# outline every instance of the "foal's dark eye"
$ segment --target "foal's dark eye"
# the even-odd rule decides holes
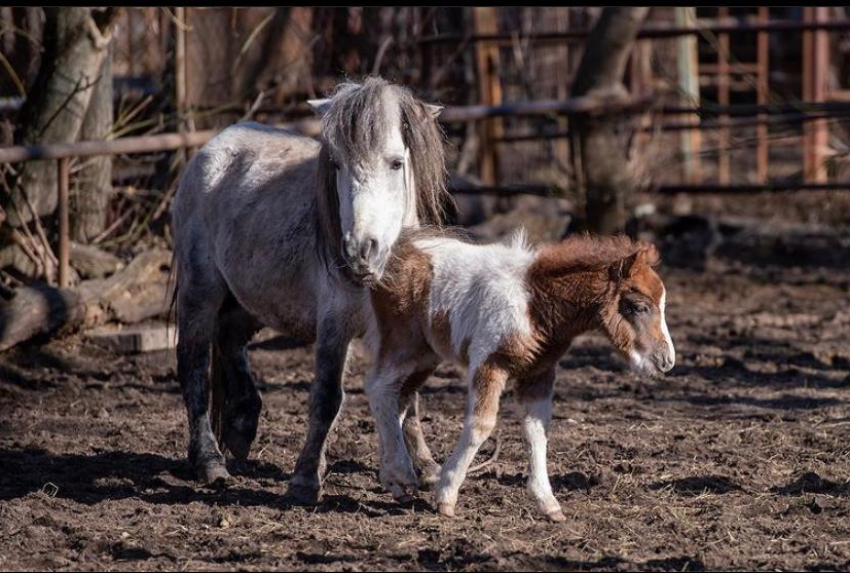
[[[650,312],[650,307],[643,303],[634,303],[631,307],[633,313],[637,315],[646,314]]]
[[[404,164],[403,160],[399,159],[395,159],[393,160],[392,160],[390,165],[392,170],[399,170],[403,168]]]

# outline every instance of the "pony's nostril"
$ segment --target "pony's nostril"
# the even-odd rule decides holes
[[[360,249],[360,256],[361,260],[368,262],[377,252],[377,246],[378,244],[376,239],[369,237],[362,242]]]
[[[348,233],[343,241],[343,246],[345,254],[349,259],[354,258],[357,252],[356,244],[352,237]]]

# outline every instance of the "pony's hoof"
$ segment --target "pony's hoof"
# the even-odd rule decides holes
[[[290,483],[286,496],[291,499],[296,503],[302,505],[316,505],[319,503],[321,496],[321,487],[296,483]]]
[[[455,517],[455,506],[446,503],[442,503],[438,505],[438,512],[442,515],[446,517]]]
[[[560,509],[553,511],[546,514],[549,520],[556,523],[560,523],[566,521],[566,517],[565,516]]]
[[[224,437],[223,442],[227,449],[233,456],[237,460],[244,463],[248,457],[253,440],[233,429],[229,429]]]
[[[232,479],[224,464],[219,462],[209,462],[196,468],[197,477],[204,485],[219,488],[227,486]]]
[[[408,494],[404,494],[397,498],[396,499],[397,503],[404,505],[407,505],[413,502],[417,499],[414,495]]]

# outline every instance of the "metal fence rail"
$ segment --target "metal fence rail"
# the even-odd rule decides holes
[[[75,157],[162,152],[202,146],[217,134],[217,130],[119,138],[112,140],[76,142],[0,148],[0,164],[42,160],[56,160],[59,175],[57,188],[59,229],[58,280],[60,288],[67,286],[69,278],[70,229],[69,218],[69,159]],[[464,106],[446,107],[439,118],[444,124],[486,120],[493,117],[577,114],[611,112],[632,113],[645,111],[655,98],[636,99],[619,97],[604,98],[594,97],[582,97],[563,100],[532,101],[494,106]],[[794,118],[802,123],[811,116],[822,117],[822,113],[850,114],[850,103],[842,102],[813,103],[803,102],[797,104],[772,105],[682,106],[659,106],[656,111],[667,114],[695,113],[705,115],[725,115],[736,116],[766,114],[787,114],[794,111]],[[715,185],[709,184],[664,186],[656,190],[662,193],[686,192],[701,193],[749,193],[761,191],[824,190],[850,190],[850,181],[822,183],[780,183],[752,185]],[[462,193],[515,195],[520,194],[552,195],[552,188],[538,185],[518,186],[488,186],[456,188],[453,192]],[[278,126],[295,130],[310,136],[319,135],[320,121],[311,118]],[[685,125],[681,129],[717,129],[716,122],[710,121]],[[554,137],[565,137],[567,133],[552,134],[530,134],[513,139],[544,139]]]

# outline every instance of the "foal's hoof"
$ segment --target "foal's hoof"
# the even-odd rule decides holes
[[[224,464],[219,462],[209,462],[196,468],[196,472],[199,480],[205,485],[215,487],[225,487],[232,479]]]
[[[316,505],[319,503],[321,496],[321,487],[320,487],[298,483],[290,483],[286,496],[294,501],[295,503],[303,505]]]
[[[438,512],[442,515],[446,517],[455,517],[455,506],[445,503],[439,503],[438,506]]]
[[[424,491],[430,491],[438,482],[440,478],[441,470],[442,469],[440,465],[432,462],[418,472],[418,478],[419,488]]]
[[[560,523],[566,521],[566,518],[560,509],[553,511],[546,514],[549,520],[556,523]]]

